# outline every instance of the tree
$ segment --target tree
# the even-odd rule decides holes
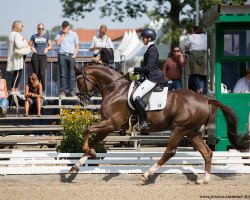
[[[8,40],[8,36],[2,35],[0,37],[0,41],[7,42]]]
[[[57,26],[53,27],[49,32],[48,30],[48,34],[49,34],[51,39],[54,40],[55,37],[57,33],[61,30],[61,26]]]
[[[164,26],[165,32],[168,33],[164,35],[161,40],[162,42],[171,41],[171,46],[175,45],[179,45],[179,40],[180,36],[184,29],[190,30],[194,24],[195,8],[195,0],[128,0],[124,1],[120,0],[104,0],[105,4],[101,5],[99,0],[60,0],[63,4],[63,8],[64,16],[77,20],[79,17],[84,18],[86,13],[93,11],[94,9],[99,8],[101,12],[101,17],[106,16],[111,16],[113,21],[123,21],[127,17],[136,19],[146,13],[149,16],[156,18],[160,18],[168,19]],[[201,13],[209,9],[214,4],[224,3],[225,0],[200,0],[200,11]],[[238,4],[243,0],[233,0],[233,2]]]

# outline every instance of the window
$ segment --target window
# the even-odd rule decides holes
[[[250,56],[250,30],[225,30],[224,33],[224,56]]]

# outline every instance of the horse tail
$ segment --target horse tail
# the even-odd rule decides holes
[[[234,112],[228,107],[224,105],[218,101],[217,100],[209,99],[208,102],[209,104],[214,106],[215,107],[213,111],[215,111],[219,108],[220,108],[226,120],[227,124],[227,132],[229,140],[233,147],[238,150],[248,150],[250,147],[250,142],[248,133],[242,135],[238,135],[237,132],[238,121],[236,116]],[[215,115],[216,112],[211,112]]]

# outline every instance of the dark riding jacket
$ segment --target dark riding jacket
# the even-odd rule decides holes
[[[134,73],[137,74],[144,74],[145,77],[150,81],[156,83],[162,83],[164,82],[163,73],[159,68],[158,65],[159,54],[157,49],[155,45],[153,44],[151,45],[150,45],[144,55],[144,61],[142,66],[140,67],[135,67],[134,69]]]

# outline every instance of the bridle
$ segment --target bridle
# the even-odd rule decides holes
[[[79,78],[83,78],[84,82],[85,91],[87,91],[87,92],[80,92],[75,94],[79,97],[80,101],[80,104],[84,105],[83,106],[87,105],[87,104],[91,97],[95,95],[97,93],[96,91],[88,92],[88,91],[87,86],[87,82],[89,82],[93,87],[94,89],[95,85],[88,79],[86,72],[83,70],[82,69],[82,74],[77,76],[76,76],[75,80],[78,80]]]
[[[81,92],[75,94],[80,98],[80,103],[84,105],[88,105],[87,104],[91,97],[96,95],[98,91],[94,90],[96,91],[93,90],[92,92]],[[75,80],[79,80],[77,79],[82,78],[84,79],[84,86],[86,90],[87,91],[87,82],[89,82],[93,87],[94,89],[95,85],[89,80],[88,75],[84,70],[82,70],[82,74],[77,76],[76,76]],[[128,76],[128,74],[126,74],[122,76],[115,80],[103,87],[104,88],[99,89],[99,92],[101,92],[110,87],[116,82],[119,80]]]

